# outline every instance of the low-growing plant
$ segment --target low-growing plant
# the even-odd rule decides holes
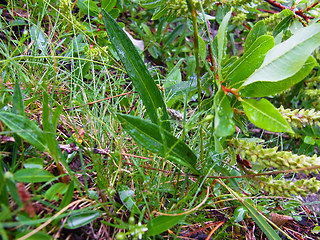
[[[191,0],[181,1],[162,0],[120,1],[82,1],[27,2],[26,16],[8,14],[24,28],[22,33],[14,29],[13,25],[2,18],[3,32],[7,34],[1,42],[1,106],[0,117],[2,158],[0,162],[1,219],[0,232],[3,239],[28,239],[32,237],[39,239],[67,238],[70,229],[81,229],[77,237],[92,236],[109,239],[153,239],[180,235],[188,237],[201,231],[184,230],[182,226],[199,223],[213,228],[206,235],[206,240],[214,235],[216,239],[243,239],[251,218],[268,239],[280,239],[280,233],[293,240],[288,232],[281,229],[282,225],[298,217],[294,210],[301,205],[301,198],[319,191],[320,183],[316,178],[295,179],[293,174],[300,171],[308,174],[317,171],[320,166],[318,153],[320,117],[316,100],[318,83],[320,31],[318,2],[298,4],[269,1],[227,1],[220,2]],[[150,58],[142,56],[141,45],[135,46],[130,33],[123,30],[127,23],[117,24],[117,17],[129,21],[139,37],[143,39]],[[12,3],[5,8],[8,12],[19,3]]]

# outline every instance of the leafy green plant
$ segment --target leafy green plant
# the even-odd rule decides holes
[[[118,0],[86,1],[26,2],[27,10],[14,0],[1,10],[11,21],[1,17],[0,66],[2,71],[0,94],[0,230],[2,239],[40,239],[67,238],[71,233],[77,238],[149,239],[181,236],[188,237],[202,233],[208,238],[241,239],[250,226],[257,225],[259,229],[254,233],[269,239],[280,239],[279,231],[291,240],[291,235],[275,219],[287,215],[286,221],[300,218],[296,209],[309,193],[319,191],[319,181],[310,175],[301,179],[295,179],[295,172],[302,171],[311,174],[319,168],[319,114],[315,98],[318,85],[319,67],[320,25],[318,21],[318,3],[304,2],[299,3],[268,1],[197,1],[146,0],[136,1]],[[144,42],[145,49],[135,47],[132,37]],[[11,10],[19,6],[21,11],[19,15],[12,14]],[[187,228],[193,224],[202,224],[201,229]]]

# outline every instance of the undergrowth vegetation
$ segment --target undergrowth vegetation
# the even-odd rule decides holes
[[[0,239],[256,239],[319,239],[318,210],[320,182],[318,171],[320,167],[320,70],[320,44],[319,1],[229,0],[224,1],[198,0],[96,0],[59,0],[21,1],[11,0],[1,5],[0,66]]]

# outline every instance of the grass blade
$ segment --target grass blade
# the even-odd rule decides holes
[[[269,224],[254,207],[250,205],[247,201],[242,201],[243,205],[248,209],[249,214],[258,225],[259,227],[265,234],[268,238],[269,239],[279,240],[281,239],[277,233],[275,231]]]

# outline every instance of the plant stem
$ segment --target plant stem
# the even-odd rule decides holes
[[[202,162],[204,158],[203,134],[202,116],[201,111],[202,110],[201,105],[201,99],[202,101],[201,92],[200,69],[199,47],[198,38],[197,16],[197,13],[193,5],[193,4],[192,0],[187,0],[188,6],[191,13],[194,31],[194,54],[196,62],[196,74],[197,80],[198,100],[198,108],[200,113],[199,117],[200,129],[199,128],[200,134],[200,161]]]

